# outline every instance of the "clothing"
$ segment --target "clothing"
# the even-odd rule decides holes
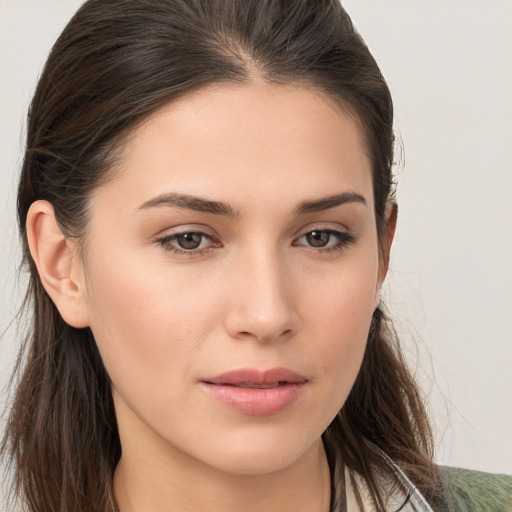
[[[512,475],[494,474],[458,468],[440,466],[440,470],[445,484],[448,504],[448,508],[434,512],[512,512]]]
[[[446,505],[440,508],[433,509],[407,477],[388,457],[382,454],[397,479],[399,485],[393,485],[389,482],[382,480],[383,493],[386,497],[386,512],[512,512],[512,475],[499,475],[457,468],[439,466],[445,489]],[[346,512],[361,512],[359,507],[348,471],[345,467],[345,488]],[[364,512],[375,512],[368,488],[362,477],[355,476],[356,483],[364,505]]]
[[[388,480],[381,479],[381,485],[383,494],[386,498],[386,511],[393,512],[436,512],[430,506],[425,499],[403,472],[384,454],[382,454],[396,478],[396,482],[391,482]],[[360,512],[360,510],[350,476],[347,468],[345,468],[345,479],[346,501],[347,512]],[[369,490],[363,478],[356,474],[355,480],[364,505],[364,512],[375,512],[375,508],[371,499]]]

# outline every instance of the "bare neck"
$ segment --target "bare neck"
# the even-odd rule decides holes
[[[266,474],[248,475],[230,474],[204,464],[181,453],[176,454],[170,459],[163,456],[158,458],[147,454],[142,458],[135,453],[124,452],[115,472],[114,481],[114,492],[120,512],[195,512],[200,509],[210,512],[262,512],[281,512],[287,510],[298,512],[328,512],[330,505],[330,479],[328,465],[322,441],[318,440],[311,448],[292,464],[281,470]]]

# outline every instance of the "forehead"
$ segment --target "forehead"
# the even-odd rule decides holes
[[[130,208],[154,195],[170,192],[179,192],[211,196],[218,200],[247,202],[248,197],[272,201],[279,193],[281,202],[300,200],[349,189],[366,195],[368,202],[372,201],[371,170],[361,131],[356,120],[327,96],[315,89],[259,83],[240,85],[223,84],[209,87],[185,96],[160,109],[134,131],[121,156],[121,170],[112,181],[100,187],[97,195],[113,194]]]

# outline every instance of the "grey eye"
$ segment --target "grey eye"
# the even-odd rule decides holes
[[[305,235],[307,240],[308,244],[314,247],[324,247],[328,244],[331,237],[331,233],[326,231],[317,230],[309,232]]]
[[[197,249],[201,244],[202,240],[204,236],[202,233],[188,232],[190,233],[185,233],[174,236],[176,241],[179,246],[184,249],[189,250]]]

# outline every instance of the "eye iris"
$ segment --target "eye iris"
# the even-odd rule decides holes
[[[307,240],[310,245],[314,247],[324,247],[328,242],[330,237],[330,233],[323,231],[312,231],[306,235]]]
[[[202,235],[198,233],[185,233],[177,236],[177,241],[181,248],[186,249],[195,249],[199,247],[202,239]]]

